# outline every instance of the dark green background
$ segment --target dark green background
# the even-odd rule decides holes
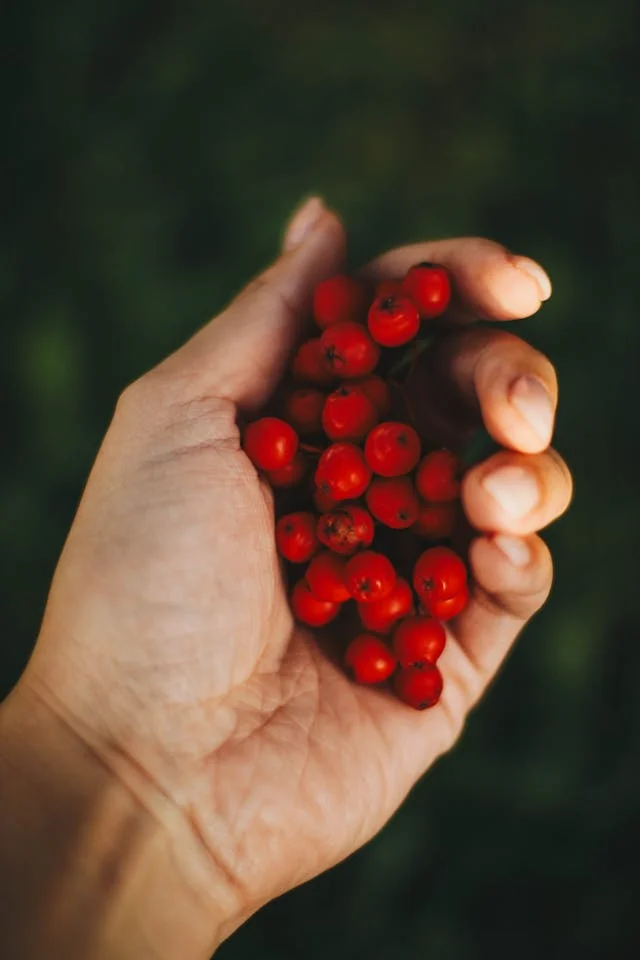
[[[35,638],[49,581],[83,483],[120,388],[185,338],[275,252],[282,223],[301,196],[317,190],[345,215],[355,262],[395,243],[462,233],[488,235],[545,263],[555,283],[553,301],[517,328],[550,355],[559,368],[562,402],[556,442],[576,473],[573,510],[548,535],[557,559],[557,583],[551,601],[524,637],[455,751],[432,771],[383,833],[352,860],[261,912],[219,952],[223,958],[349,958],[625,958],[640,955],[640,816],[640,659],[637,574],[640,516],[635,463],[640,347],[637,311],[640,159],[638,17],[630,0],[441,3],[365,2],[280,3],[273,0],[171,4],[160,0],[21,0],[1,14],[0,285],[4,336],[0,359],[4,441],[0,504],[0,678],[3,692],[15,681]]]

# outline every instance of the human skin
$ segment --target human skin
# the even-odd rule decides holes
[[[304,327],[315,284],[344,268],[346,240],[340,219],[314,198],[293,217],[280,258],[183,347],[124,391],[98,454],[55,574],[39,638],[26,671],[0,711],[0,871],[12,879],[0,905],[0,930],[10,957],[114,958],[203,960],[251,914],[272,899],[342,860],[379,831],[430,765],[456,742],[470,710],[487,688],[522,627],[548,597],[553,569],[548,549],[536,533],[566,509],[571,497],[570,471],[550,445],[557,397],[556,377],[549,360],[509,332],[472,323],[475,317],[506,321],[534,314],[551,289],[540,266],[475,237],[414,245],[387,253],[365,268],[362,276],[376,280],[400,276],[416,261],[431,260],[449,268],[457,293],[449,332],[423,362],[438,372],[439,397],[415,394],[418,411],[433,434],[454,443],[481,421],[503,449],[468,473],[461,492],[465,511],[479,533],[469,549],[474,585],[470,606],[448,626],[448,645],[439,663],[446,682],[441,702],[419,714],[382,692],[352,684],[309,633],[292,621],[274,544],[274,518],[270,492],[240,448],[239,421],[256,415],[268,400]]]

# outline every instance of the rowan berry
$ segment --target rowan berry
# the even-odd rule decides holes
[[[366,501],[371,514],[382,523],[394,529],[405,529],[412,526],[417,520],[420,505],[418,497],[411,479],[406,477],[378,478],[373,480],[366,493]]]
[[[365,445],[365,457],[372,471],[384,477],[395,477],[408,473],[415,467],[419,460],[421,451],[421,446],[418,434],[409,424],[393,421],[386,421],[373,428],[367,437]]]
[[[446,640],[446,631],[440,622],[432,617],[423,616],[408,617],[398,624],[393,636],[392,646],[400,665],[404,668],[418,667],[427,663],[435,664],[445,648]]]
[[[325,396],[319,389],[309,387],[294,390],[287,397],[284,404],[284,413],[287,420],[299,434],[306,434],[319,432],[322,428],[322,412],[325,402]]]
[[[468,587],[464,586],[459,592],[441,600],[427,599],[422,600],[423,607],[430,615],[442,621],[447,621],[457,616],[467,607],[470,597]]]
[[[370,546],[374,536],[374,522],[368,511],[357,505],[346,504],[324,514],[318,520],[316,529],[318,540],[335,553],[346,556],[354,554],[358,549]]]
[[[386,634],[390,632],[400,619],[411,614],[414,609],[414,601],[411,587],[405,579],[398,577],[392,591],[383,600],[367,603],[358,603],[358,612],[363,626],[368,630],[381,634]]]
[[[325,362],[334,375],[344,379],[365,376],[373,372],[378,362],[380,355],[380,348],[372,339],[364,326],[352,321],[345,321],[332,325],[326,329],[320,338],[324,352]]]
[[[377,410],[363,390],[356,386],[344,384],[328,396],[325,401],[322,412],[322,426],[328,438],[332,440],[357,440],[363,438],[376,424],[378,420]]]
[[[451,287],[448,273],[443,267],[426,262],[411,267],[401,284],[402,290],[413,302],[419,310],[421,316],[425,318],[433,318],[443,313],[449,304],[451,296]]]
[[[462,460],[446,448],[432,452],[423,457],[418,466],[416,473],[416,485],[419,493],[424,499],[433,503],[441,503],[453,501],[460,496],[460,479],[463,468]]]
[[[295,486],[301,482],[307,473],[308,461],[302,452],[298,451],[295,455],[293,460],[287,465],[276,470],[267,471],[266,476],[272,487],[279,488],[287,488]]]
[[[367,325],[372,338],[379,344],[386,347],[396,347],[406,344],[415,338],[420,328],[420,314],[415,304],[406,296],[379,297],[373,303],[369,311]]]
[[[352,443],[344,442],[338,442],[328,447],[320,457],[315,474],[316,485],[328,493],[337,501],[351,499],[356,499],[364,493],[371,480],[371,472],[361,449]]]
[[[437,667],[433,665],[427,665],[419,669],[402,669],[398,671],[394,679],[394,690],[400,700],[416,709],[421,710],[434,706],[440,698],[443,687],[442,675]]]
[[[380,638],[368,633],[363,633],[354,638],[347,647],[344,659],[345,666],[355,681],[364,684],[375,684],[384,682],[392,675],[396,668],[396,659],[392,651]]]
[[[309,626],[316,627],[321,627],[332,621],[339,613],[341,609],[341,604],[335,602],[318,600],[312,593],[306,580],[302,579],[297,582],[293,588],[290,599],[292,610],[297,620]]]
[[[375,375],[369,375],[371,376],[347,382],[351,385],[359,387],[365,394],[376,408],[379,418],[384,418],[388,416],[390,412],[392,403],[391,392],[388,385],[382,377]]]
[[[314,338],[306,341],[301,344],[293,358],[291,366],[293,378],[298,381],[313,383],[321,385],[330,385],[335,379],[335,375],[326,362],[325,350],[319,338]]]
[[[433,504],[423,502],[420,506],[417,519],[412,528],[412,533],[424,538],[436,540],[450,537],[453,533],[457,518],[457,506],[454,502]]]
[[[305,563],[321,548],[316,531],[317,520],[311,512],[301,512],[286,514],[278,520],[275,531],[276,543],[279,553],[287,560],[293,563]]]
[[[298,437],[293,427],[281,419],[274,417],[264,417],[249,424],[244,432],[243,447],[246,454],[259,469],[266,471],[273,471],[287,466],[293,461],[298,447]]]
[[[384,555],[374,551],[364,551],[352,557],[346,564],[346,584],[352,597],[358,601],[364,603],[372,602],[383,599],[393,590],[396,580],[396,575],[392,562]]]
[[[346,275],[337,275],[318,284],[314,292],[313,314],[318,325],[322,330],[339,322],[350,321],[357,321],[363,317],[366,312],[368,298],[366,288],[354,278]]]
[[[415,564],[413,576],[413,584],[420,600],[429,612],[433,614],[431,605],[451,598],[459,594],[465,589],[467,581],[467,572],[465,564],[456,552],[447,547],[437,546],[429,549],[422,553]]]

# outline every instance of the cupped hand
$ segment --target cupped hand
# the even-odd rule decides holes
[[[428,766],[455,742],[469,712],[488,685],[522,626],[546,599],[551,583],[550,553],[536,533],[566,509],[572,492],[569,471],[550,445],[557,394],[554,371],[549,361],[511,333],[470,323],[473,317],[507,321],[533,314],[550,292],[546,275],[530,259],[514,257],[494,242],[472,238],[416,245],[388,253],[364,269],[368,278],[400,277],[415,261],[432,260],[448,267],[457,292],[449,330],[425,356],[428,388],[417,404],[434,430],[449,438],[482,422],[503,449],[466,475],[462,502],[478,535],[469,550],[474,586],[470,606],[450,627],[450,640],[441,661],[446,686],[439,706],[418,714],[384,693],[354,685],[321,650],[311,633],[293,623],[274,546],[274,518],[270,493],[240,448],[239,418],[255,415],[270,397],[307,319],[314,285],[344,266],[345,236],[339,219],[313,199],[289,227],[282,256],[180,350],[124,391],[92,471],[54,579],[40,638],[18,690],[41,703],[153,811],[157,797],[170,807],[193,843],[179,845],[175,870],[197,879],[199,899],[226,907],[224,936],[266,901],[343,859],[381,828]],[[210,949],[218,938],[212,923]]]

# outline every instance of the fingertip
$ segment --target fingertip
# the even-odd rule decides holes
[[[486,272],[484,277],[485,295],[481,311],[482,315],[495,320],[509,320],[525,318],[533,315],[540,309],[542,298],[538,282],[526,271],[517,265],[510,254],[503,258],[497,259],[492,263],[487,263],[485,267]]]

